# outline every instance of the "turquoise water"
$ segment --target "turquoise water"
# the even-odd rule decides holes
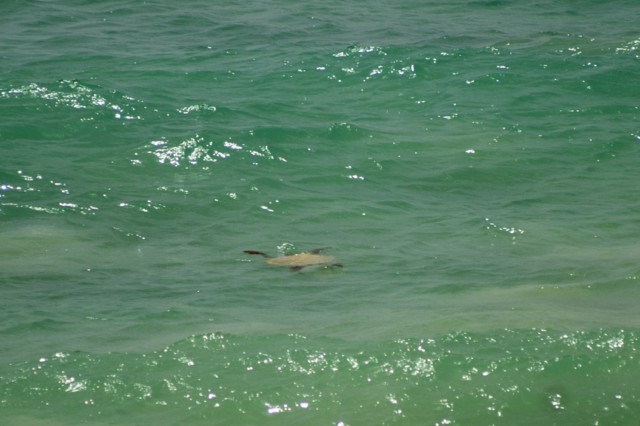
[[[469,1],[437,2],[158,2],[4,2],[0,7],[0,417],[8,424],[185,424],[634,425],[640,423],[640,342],[639,277],[640,39],[637,2]],[[343,268],[310,268],[294,273],[242,252],[248,249],[280,255],[326,246]]]

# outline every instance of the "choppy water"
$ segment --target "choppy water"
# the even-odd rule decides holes
[[[640,50],[636,2],[469,1],[439,2],[155,2],[33,2],[4,2],[0,7],[0,416],[10,424],[531,424],[636,424],[640,423],[639,260]],[[251,248],[275,255],[326,246],[344,267],[288,272],[241,252]]]

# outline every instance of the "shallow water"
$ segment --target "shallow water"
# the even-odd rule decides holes
[[[636,424],[640,415],[638,352],[638,190],[639,116],[637,6],[633,2],[558,4],[551,2],[413,2],[391,5],[368,2],[307,4],[274,1],[217,5],[202,1],[186,5],[76,2],[65,5],[47,3],[2,5],[3,67],[0,71],[0,339],[0,414],[14,424],[125,423],[214,424]],[[241,252],[250,248],[276,255],[326,246],[344,267],[288,272]]]

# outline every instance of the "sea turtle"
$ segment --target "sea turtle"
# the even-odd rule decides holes
[[[270,256],[263,252],[251,250],[245,250],[244,253],[252,255],[259,255],[266,258],[266,263],[275,266],[287,266],[293,271],[299,271],[306,267],[322,265],[327,266],[342,267],[343,265],[339,263],[332,263],[335,257],[320,254],[320,252],[331,247],[323,247],[304,252],[277,257]]]

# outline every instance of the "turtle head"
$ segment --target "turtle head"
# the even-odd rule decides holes
[[[252,250],[244,250],[243,252],[247,254],[254,255],[258,255],[262,256],[266,258],[269,258],[270,256],[263,252]]]

